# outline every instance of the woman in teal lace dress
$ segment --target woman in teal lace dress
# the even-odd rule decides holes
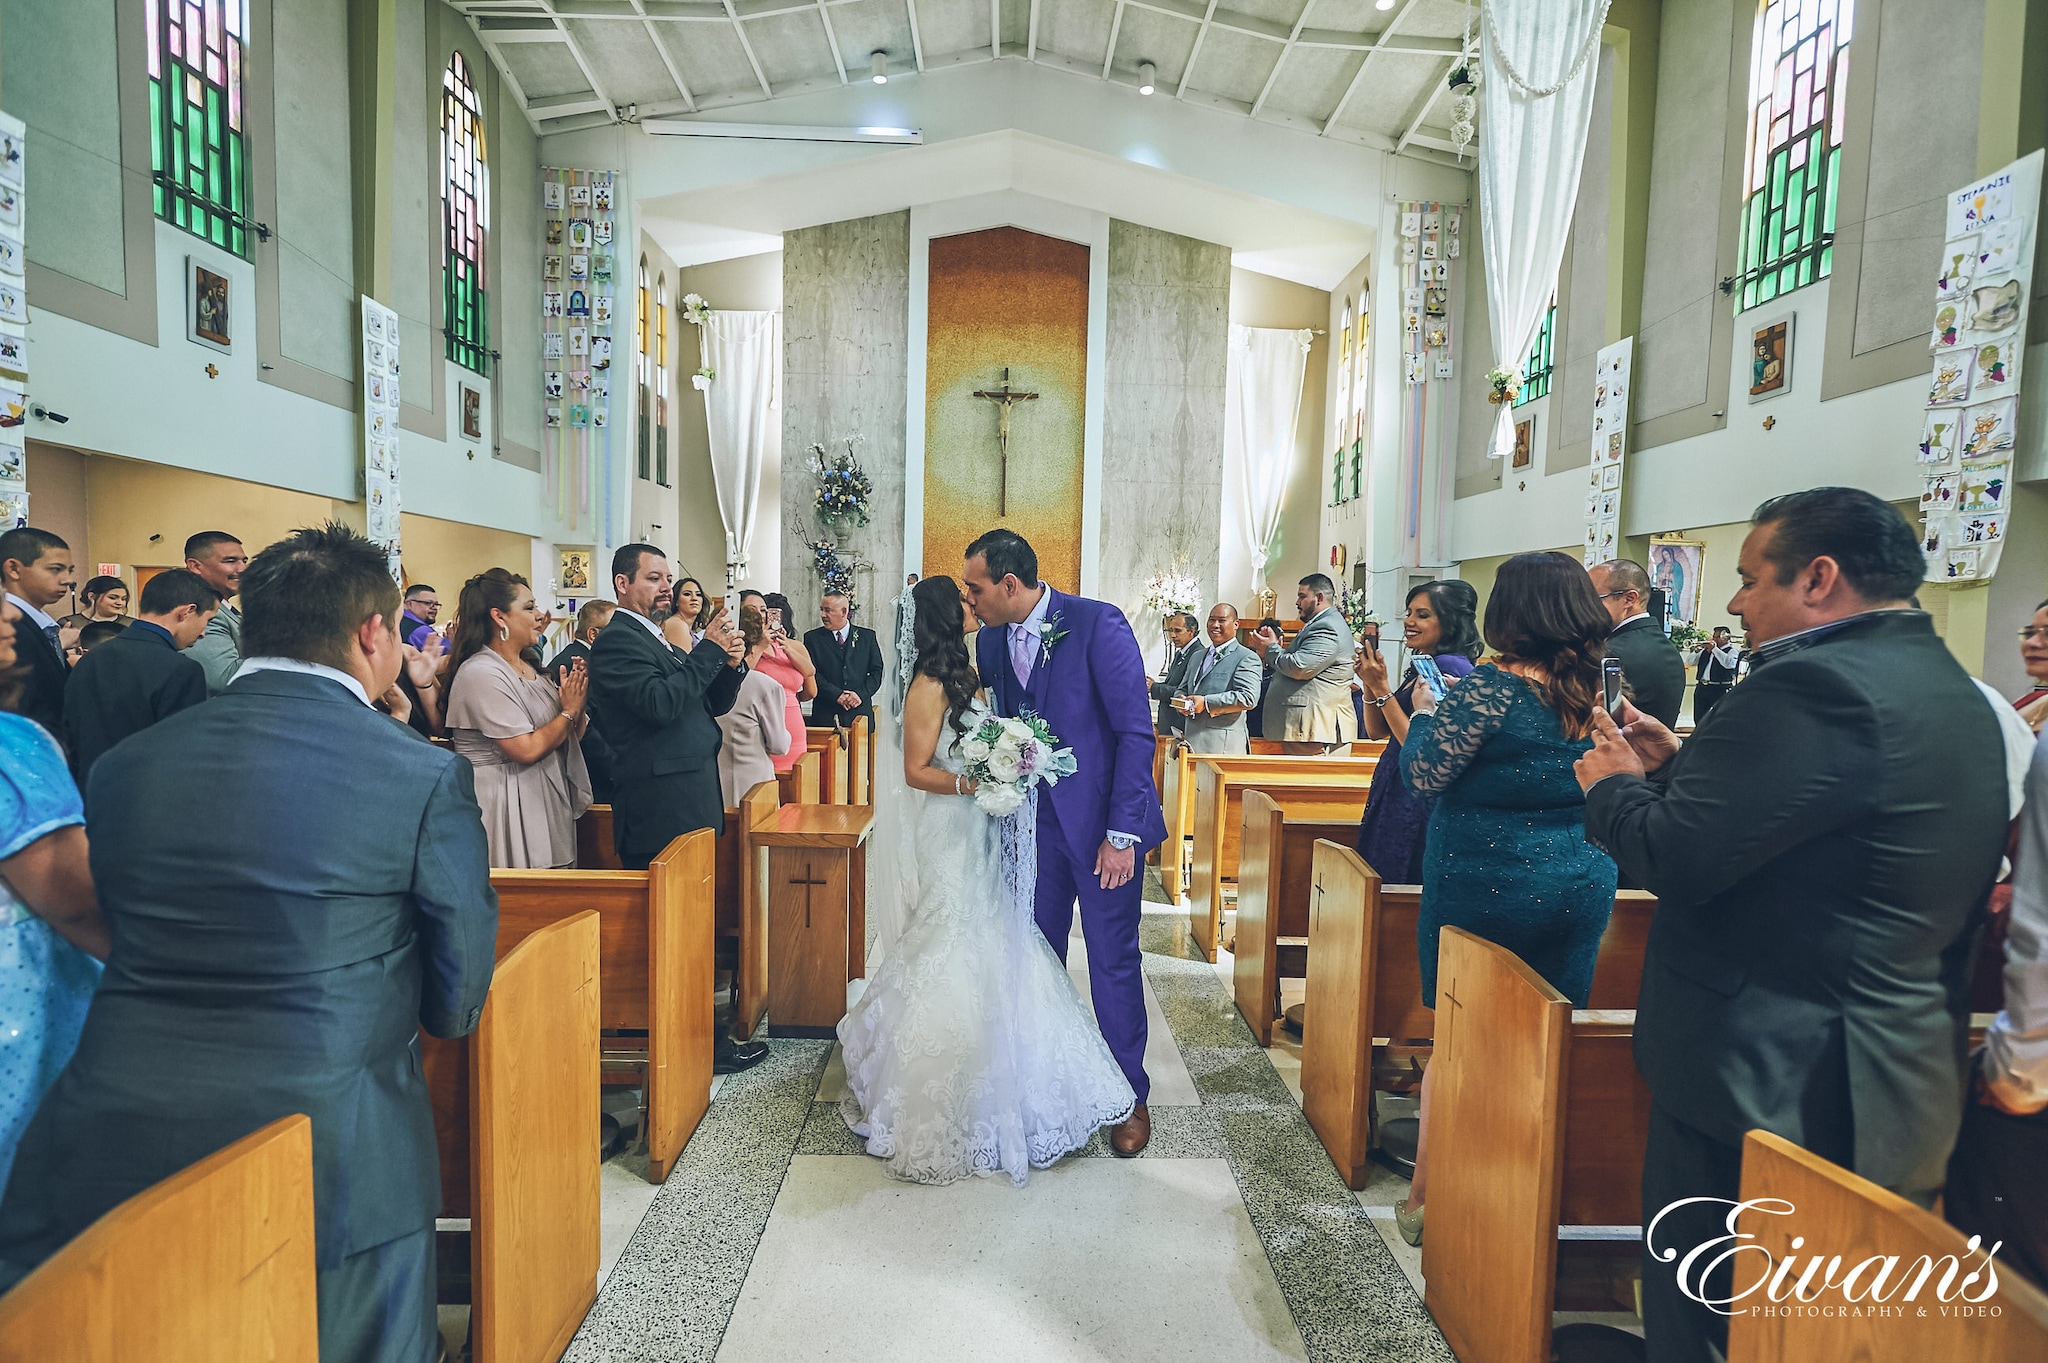
[[[1592,716],[1599,702],[1604,641],[1612,626],[1583,567],[1567,554],[1520,554],[1501,566],[1484,614],[1484,639],[1497,656],[1474,669],[1432,712],[1417,710],[1401,753],[1402,775],[1417,795],[1436,798],[1424,852],[1418,943],[1425,1000],[1434,1006],[1440,928],[1455,925],[1511,950],[1578,1007],[1586,1006],[1602,934],[1612,909],[1618,871],[1612,860],[1584,840],[1584,798],[1572,771],[1575,760],[1590,748]],[[1396,1212],[1403,1233],[1419,1243],[1424,1181],[1420,1151],[1410,1196]],[[1425,1079],[1422,1121],[1427,1128],[1428,1085]]]
[[[57,742],[35,722],[4,711],[12,702],[16,606],[0,598],[0,1187],[4,1187],[20,1136],[47,1091],[72,1054],[101,972],[100,960],[107,954],[107,932],[92,890],[80,797]]]

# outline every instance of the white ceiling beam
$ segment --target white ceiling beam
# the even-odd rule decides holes
[[[1041,0],[1030,0],[1027,34],[1026,57],[1028,61],[1035,61],[1037,56],[1037,41]]]
[[[684,103],[689,109],[694,110],[695,99],[672,56],[647,17],[645,0],[631,0],[641,15],[641,25],[649,41],[655,48],[668,74],[677,88]]]
[[[1379,35],[1379,42],[1366,52],[1340,100],[1323,124],[1321,136],[1328,137],[1339,121],[1362,84],[1364,77],[1381,45],[1391,39],[1402,22],[1417,8],[1421,0],[1406,0],[1401,9],[1394,14]]]
[[[829,13],[829,7],[820,1],[816,8],[840,83],[844,85],[848,83],[848,76],[836,35]]]
[[[1298,17],[1259,94],[1252,104],[1250,117],[1257,118],[1279,78],[1282,70],[1305,26],[1309,14],[1314,7],[1315,0],[1304,0],[1303,9]]]
[[[502,53],[479,31],[478,35],[500,76],[511,90],[523,116],[536,136],[541,134],[540,120],[530,111],[527,98],[521,86],[506,64]],[[475,29],[475,20],[470,19],[471,27]]]
[[[1198,28],[1190,53],[1175,91],[1175,98],[1181,100],[1186,98],[1191,78],[1209,32],[1217,9],[1217,0],[1209,0],[1198,22]]]
[[[571,115],[605,110],[610,107],[602,98],[586,92],[582,93],[537,97],[527,101],[528,110],[540,119],[549,119]]]
[[[913,48],[915,64],[918,71],[922,74],[926,69],[926,59],[921,39],[921,34],[916,4],[916,0],[905,0]]]
[[[1118,38],[1125,11],[1123,0],[1119,0],[1115,10],[1102,64],[1101,78],[1106,81],[1111,71]]]
[[[760,86],[763,98],[773,98],[774,93],[749,39],[732,0],[723,0],[732,28],[750,64]]]
[[[555,14],[552,0],[541,0],[543,8],[554,21],[569,49],[571,55],[597,99],[601,100],[608,118],[613,122],[618,122],[616,108],[597,76],[595,70],[573,34],[559,15]]]
[[[1403,151],[1416,139],[1424,122],[1447,89],[1447,82],[1450,71],[1456,64],[1454,58],[1452,63],[1441,71],[1434,73],[1420,107],[1413,110],[1396,144],[1396,153]]]

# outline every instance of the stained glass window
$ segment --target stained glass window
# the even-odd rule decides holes
[[[655,482],[664,487],[669,486],[668,457],[669,408],[671,379],[669,367],[669,317],[665,273],[657,277],[654,305],[655,339],[653,360],[655,393]]]
[[[247,0],[146,0],[145,9],[151,103],[151,152],[156,215],[242,257],[250,254],[249,232],[256,226],[248,217],[247,135],[242,86],[248,23]]]
[[[442,194],[446,229],[444,263],[444,331],[447,343],[447,358],[488,377],[489,369],[487,300],[484,279],[485,242],[488,229],[488,177],[481,109],[463,54],[456,51],[444,73],[442,126],[443,158]]]
[[[1354,320],[1351,301],[1346,298],[1338,343],[1339,351],[1338,379],[1335,397],[1335,423],[1337,434],[1337,447],[1333,457],[1331,505],[1340,505],[1346,501],[1348,443],[1351,438],[1351,411],[1352,376],[1354,360],[1352,342]]]
[[[1513,405],[1520,406],[1537,398],[1547,396],[1550,391],[1553,371],[1553,347],[1556,312],[1555,295],[1552,296],[1522,375],[1522,383]]]
[[[1761,0],[1753,41],[1738,312],[1760,304],[1831,274],[1837,190],[1853,0]]]
[[[652,421],[650,378],[651,317],[649,278],[645,256],[639,260],[636,277],[636,327],[635,378],[638,400],[636,459],[636,477],[644,480],[653,478],[651,429]]]

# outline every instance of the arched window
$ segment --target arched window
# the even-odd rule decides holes
[[[1844,95],[1854,0],[1760,0],[1753,41],[1743,207],[1739,311],[1761,304],[1831,274],[1839,164],[1844,117]]]
[[[151,101],[151,146],[155,212],[159,217],[236,254],[249,256],[247,148],[242,86],[248,23],[247,0],[145,0],[147,59]]]
[[[1350,408],[1353,367],[1353,308],[1351,300],[1346,298],[1338,340],[1338,380],[1336,385],[1333,424],[1337,437],[1333,463],[1331,497],[1332,505],[1342,504],[1346,500],[1345,491],[1349,447],[1353,438]]]
[[[1550,393],[1553,371],[1553,347],[1556,316],[1556,302],[1553,294],[1523,370],[1521,385],[1514,400],[1513,406],[1520,406]]]
[[[489,193],[481,107],[464,57],[458,50],[444,72],[442,124],[443,165],[442,192],[445,228],[444,281],[444,329],[447,358],[483,375],[489,376],[487,300],[484,279]]]
[[[671,385],[669,343],[670,325],[665,273],[657,276],[653,310],[655,337],[653,360],[655,417],[655,482],[664,487],[669,486],[668,465],[668,441],[670,390]]]
[[[638,401],[636,459],[636,474],[641,480],[653,477],[651,433],[650,349],[652,342],[651,302],[647,261],[644,255],[639,260],[636,277],[636,325],[635,380]]]

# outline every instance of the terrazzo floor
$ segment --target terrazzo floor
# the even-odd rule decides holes
[[[999,1178],[928,1189],[891,1182],[841,1122],[835,1102],[844,1080],[831,1042],[776,1039],[764,1064],[725,1080],[667,1184],[652,1190],[625,1160],[606,1168],[605,1271],[597,1301],[564,1358],[570,1363],[796,1359],[1149,1360],[1452,1360],[1420,1300],[1419,1256],[1394,1236],[1391,1207],[1407,1185],[1388,1174],[1357,1195],[1345,1188],[1299,1109],[1297,1052],[1259,1048],[1229,999],[1228,961],[1204,962],[1188,940],[1186,922],[1149,879],[1141,936],[1150,1014],[1153,1140],[1141,1160],[1112,1160],[1104,1137],[1018,1190]],[[1084,957],[1069,957],[1086,998]]]

